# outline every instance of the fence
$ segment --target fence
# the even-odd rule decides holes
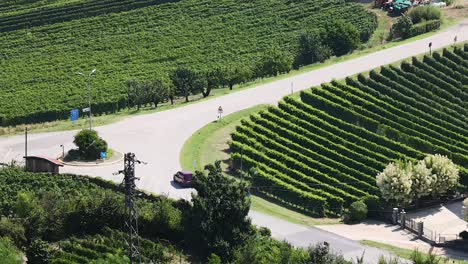
[[[399,225],[403,228],[408,230],[416,234],[421,239],[432,244],[441,246],[450,241],[456,241],[462,238],[457,234],[442,234],[428,228],[424,227],[424,222],[417,221],[406,217],[406,213],[404,210],[400,212],[395,208],[393,212],[393,224]]]

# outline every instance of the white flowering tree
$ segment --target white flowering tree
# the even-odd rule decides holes
[[[418,204],[419,198],[431,195],[435,197],[445,193],[457,186],[459,179],[459,171],[456,165],[449,159],[445,156],[437,154],[433,155],[429,155],[425,158],[414,165],[410,162],[404,162],[400,161],[396,163],[389,163],[384,170],[377,175],[376,182],[381,191],[382,197],[388,201],[392,200],[404,204],[408,204],[414,201]]]
[[[388,164],[384,170],[377,175],[376,180],[377,185],[380,189],[383,197],[387,201],[392,200],[406,204],[411,203],[412,199],[412,195],[411,188],[412,184],[411,175],[411,166],[402,162],[395,163],[393,162]]]
[[[422,160],[414,165],[410,165],[412,170],[411,176],[412,182],[411,191],[411,195],[414,200],[417,200],[422,197],[427,196],[431,194],[433,190],[434,184],[437,179],[431,172],[431,169],[427,168],[425,162]]]
[[[459,178],[459,171],[456,165],[447,157],[439,154],[433,155],[428,155],[423,161],[425,165],[430,171],[433,179],[431,185],[431,195],[435,196],[446,193],[449,190],[453,188],[458,184]]]

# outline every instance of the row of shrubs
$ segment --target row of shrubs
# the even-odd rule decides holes
[[[356,196],[351,196],[338,188],[323,183],[318,180],[292,169],[287,168],[285,165],[249,147],[248,145],[233,141],[230,147],[233,152],[232,157],[235,163],[237,158],[239,158],[237,164],[240,164],[241,158],[245,169],[259,167],[263,164],[269,168],[268,171],[273,173],[269,174],[273,177],[281,179],[281,181],[292,184],[297,188],[318,196],[321,198],[326,200],[330,207],[334,210],[340,211],[344,202],[344,197],[348,198],[348,201],[356,200]],[[316,187],[320,185],[320,189]],[[250,159],[251,163],[248,162]]]
[[[372,175],[385,163],[388,158],[378,154],[374,154],[375,149],[386,149],[374,145],[367,141],[357,139],[354,135],[335,126],[328,124],[319,118],[300,109],[292,104],[287,104],[281,101],[280,109],[270,108],[268,113],[264,113],[264,118],[273,121],[280,121],[276,124],[284,126],[288,131],[283,135],[294,141],[296,138],[303,139],[299,143],[305,147],[310,148],[330,158],[338,159],[340,164],[360,171],[362,175]],[[341,166],[333,166],[336,168],[341,168]],[[315,129],[318,133],[312,133]]]
[[[366,194],[356,188],[341,182],[334,178],[321,172],[314,168],[309,167],[302,163],[297,161],[292,157],[280,154],[280,152],[268,150],[267,148],[262,147],[260,143],[256,143],[255,148],[250,148],[249,144],[255,143],[250,140],[245,136],[233,134],[233,138],[237,140],[231,144],[232,153],[238,153],[243,152],[251,157],[259,163],[267,164],[271,167],[287,175],[293,179],[307,184],[310,187],[319,186],[321,190],[334,196],[343,198],[347,204],[357,199],[358,195],[362,196]],[[238,142],[243,139],[246,143],[240,143]]]
[[[411,140],[412,144],[419,144],[427,149],[429,152],[433,150],[431,145],[425,142],[420,142],[423,140],[437,144],[441,147],[459,152],[465,155],[468,153],[463,148],[459,146],[458,140],[466,141],[466,137],[462,136],[458,139],[451,140],[451,138],[444,135],[440,137],[439,131],[449,130],[448,134],[453,133],[453,129],[450,125],[442,124],[437,126],[438,121],[441,121],[431,116],[427,115],[425,111],[420,111],[411,106],[416,105],[420,105],[427,106],[414,99],[415,94],[411,98],[396,91],[398,90],[371,79],[360,78],[360,82],[368,85],[360,85],[359,87],[367,91],[373,92],[377,97],[379,92],[389,93],[392,98],[385,98],[392,105],[393,103],[398,104],[402,107],[406,108],[416,122],[407,122],[401,117],[393,119],[400,122],[392,124],[392,128],[404,133],[417,137],[416,139],[407,138],[406,140]],[[371,72],[371,78],[375,78],[378,74],[375,72]],[[431,120],[431,125],[427,125],[427,120]],[[422,114],[422,119],[420,119],[418,114]],[[427,129],[429,127],[436,130]],[[379,120],[378,116],[374,119]]]
[[[285,98],[285,103],[280,102],[279,108],[288,114],[288,118],[298,117],[296,122],[308,130],[313,131],[319,128],[324,128],[328,131],[327,135],[333,134],[338,141],[343,143],[346,148],[339,148],[339,151],[344,154],[350,155],[351,160],[359,161],[364,172],[372,174],[384,167],[389,158],[400,158],[405,157],[397,151],[391,149],[398,149],[399,144],[391,145],[392,141],[380,135],[372,133],[354,124],[347,123],[324,112],[314,108],[300,101],[289,98]],[[350,163],[342,162],[351,166],[356,163]],[[283,116],[279,110],[277,115]],[[378,140],[379,144],[375,144],[374,140]],[[303,122],[299,121],[301,118]]]
[[[437,138],[432,137],[417,130],[404,127],[396,123],[388,125],[385,125],[386,129],[384,132],[387,137],[397,140],[424,152],[436,152],[446,154],[450,154],[455,161],[460,165],[467,164],[466,151],[454,144],[451,144],[444,142]],[[378,131],[379,123],[372,119],[357,114],[355,118],[359,118],[359,122],[364,122],[371,131]],[[354,82],[354,85],[362,89],[370,89],[370,87],[362,84],[362,82],[366,82],[369,80],[360,75],[360,82]],[[387,90],[394,93],[395,90],[374,82],[374,85],[378,85],[379,89],[376,90],[379,94]],[[400,99],[406,97],[399,95]],[[394,94],[389,96],[395,96]]]
[[[288,148],[302,155],[313,159],[317,162],[321,163],[329,168],[325,168],[329,174],[334,174],[337,170],[342,171],[356,178],[374,184],[374,178],[367,175],[376,172],[363,164],[347,158],[343,155],[345,151],[336,151],[336,144],[331,147],[324,147],[325,144],[334,144],[323,137],[310,133],[301,134],[294,131],[288,126],[281,127],[283,123],[281,117],[275,118],[272,114],[273,108],[268,112],[262,113],[262,119],[255,123],[247,121],[242,122],[243,126],[237,128],[237,131],[251,137],[259,139],[267,145],[273,146],[282,146],[282,148]],[[277,123],[272,120],[281,121]],[[340,160],[340,162],[335,161],[334,159]],[[278,131],[281,131],[279,136]],[[291,121],[293,120],[285,119]],[[268,122],[268,120],[273,122]],[[301,127],[293,126],[299,128]]]
[[[403,14],[392,27],[390,37],[393,38],[398,38],[400,37],[404,39],[412,37],[432,31],[440,28],[441,22],[441,12],[439,8],[434,6],[418,6],[410,10],[407,15]]]
[[[380,74],[394,81],[407,88],[405,91],[411,91],[419,95],[417,103],[425,103],[430,101],[427,98],[432,96],[432,100],[438,104],[431,103],[431,107],[438,110],[440,114],[437,117],[442,117],[451,123],[459,125],[460,121],[455,118],[456,117],[460,118],[465,110],[462,106],[462,102],[459,98],[455,97],[445,90],[424,79],[413,73],[402,71],[400,68],[393,66],[383,67],[382,66]]]

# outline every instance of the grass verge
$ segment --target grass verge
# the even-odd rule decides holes
[[[386,17],[382,16],[379,20],[379,26],[369,42],[363,45],[364,49],[354,51],[353,53],[338,57],[333,57],[322,63],[309,65],[282,75],[268,78],[260,79],[244,84],[236,86],[233,91],[228,88],[222,88],[213,90],[211,95],[205,98],[199,95],[189,97],[191,102],[185,103],[183,99],[177,100],[174,105],[167,103],[162,104],[156,108],[151,107],[143,108],[138,111],[131,109],[124,110],[114,114],[104,115],[93,117],[93,126],[95,127],[117,122],[135,115],[148,114],[184,106],[232,93],[251,88],[264,84],[283,79],[338,63],[353,59],[381,50],[386,49],[431,36],[454,25],[462,19],[458,18],[452,18],[446,15],[443,19],[443,23],[440,30],[427,33],[405,40],[398,40],[386,43],[382,43],[381,38],[385,35],[390,23]],[[87,119],[84,117],[74,122],[66,120],[62,120],[37,124],[27,125],[30,133],[34,133],[73,130],[83,129],[87,126]],[[0,136],[5,135],[14,135],[23,133],[26,125],[21,125],[12,127],[0,127]]]
[[[217,160],[223,161],[223,168],[227,167],[226,161],[229,157],[229,153],[227,152],[228,144],[228,140],[230,140],[230,135],[234,130],[236,126],[240,125],[241,119],[245,118],[252,114],[258,113],[259,111],[264,110],[269,106],[266,105],[260,105],[245,109],[226,116],[221,119],[221,121],[214,121],[195,132],[184,144],[180,156],[180,162],[183,170],[201,170],[205,164],[210,164]]]
[[[221,160],[223,169],[227,168],[229,159],[228,146],[228,140],[230,140],[230,135],[240,123],[242,119],[266,109],[269,105],[259,105],[229,115],[224,117],[218,122],[213,122],[205,126],[196,132],[185,142],[180,155],[180,161],[181,165],[184,170],[200,170],[206,164],[212,163],[217,160]],[[313,218],[283,207],[256,196],[251,196],[252,200],[251,209],[258,212],[265,213],[292,223],[301,224],[309,226],[315,225],[334,224],[339,223],[341,219],[321,218]]]
[[[361,240],[360,242],[361,244],[369,246],[386,250],[396,255],[401,258],[410,259],[411,255],[413,252],[413,250],[398,247],[374,241],[368,240]],[[467,264],[468,264],[468,260],[450,259],[446,263]],[[426,257],[429,255],[421,251],[421,253]],[[445,263],[442,260],[441,263]]]
[[[251,209],[258,212],[274,216],[278,218],[289,222],[308,226],[321,225],[326,225],[337,224],[341,223],[341,219],[337,218],[315,218],[293,211],[270,202],[264,199],[257,196],[251,196]]]

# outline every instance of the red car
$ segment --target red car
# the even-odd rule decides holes
[[[193,172],[187,171],[178,171],[173,177],[174,182],[178,183],[180,186],[187,187],[191,187],[193,179]]]

